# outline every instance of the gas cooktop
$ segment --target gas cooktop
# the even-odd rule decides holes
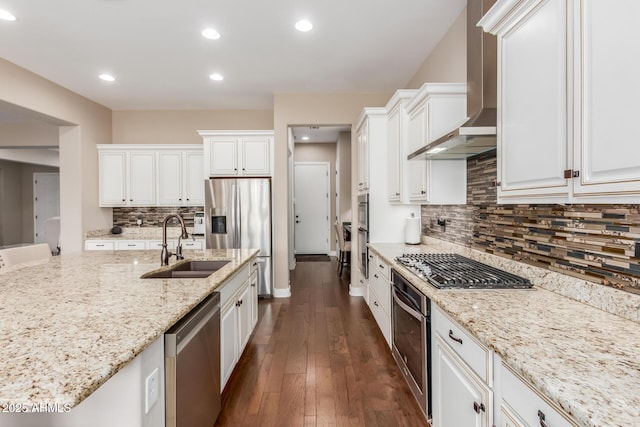
[[[529,280],[482,263],[478,262],[457,254],[404,254],[396,258],[397,261],[418,276],[437,288],[442,289],[528,289],[533,287]]]

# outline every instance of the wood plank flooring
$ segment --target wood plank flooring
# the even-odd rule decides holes
[[[380,426],[428,426],[411,394],[363,298],[348,296],[348,279],[340,279],[336,272],[336,260],[330,262],[299,262],[291,278],[292,298],[260,300],[258,325],[222,395],[222,411],[215,426]]]

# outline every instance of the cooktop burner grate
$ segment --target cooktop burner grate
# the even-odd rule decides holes
[[[446,254],[407,254],[397,257],[397,261],[417,275],[439,289],[527,289],[532,287],[531,282],[527,279],[470,259],[461,255],[445,253]]]

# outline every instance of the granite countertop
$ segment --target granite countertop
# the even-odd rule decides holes
[[[142,274],[159,268],[158,251],[86,252],[52,257],[47,263],[35,262],[25,267],[11,267],[0,270],[0,373],[0,405],[17,404],[29,407],[51,404],[75,406],[126,365],[259,252],[252,249],[199,250],[187,259],[230,260],[228,264],[205,279],[139,279]]]
[[[553,292],[542,287],[556,288],[559,284],[551,283],[554,279],[567,280],[565,276],[555,273],[548,275],[541,269],[456,245],[430,239],[427,245],[411,246],[400,244],[370,244],[371,249],[388,262],[422,292],[487,346],[497,353],[507,365],[526,379],[545,396],[572,416],[580,426],[631,426],[640,424],[640,361],[638,355],[640,344],[640,329],[638,323]],[[529,278],[535,286],[533,290],[437,290],[394,261],[395,257],[405,252],[455,252]],[[636,297],[619,291],[625,297],[637,303]],[[594,301],[599,306],[603,301]]]

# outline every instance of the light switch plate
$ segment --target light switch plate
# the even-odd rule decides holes
[[[146,379],[145,384],[145,414],[149,412],[149,411],[158,400],[159,396],[159,372],[157,367]]]

